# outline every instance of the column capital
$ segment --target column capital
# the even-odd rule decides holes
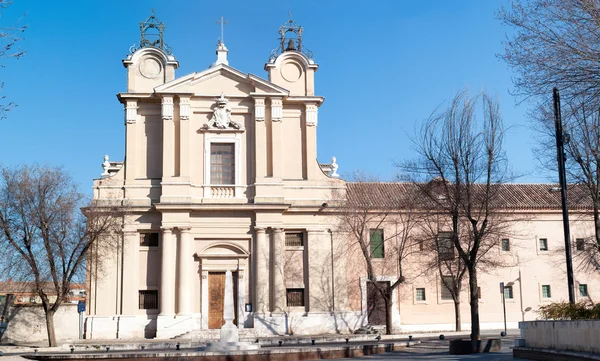
[[[123,235],[126,236],[131,236],[139,234],[137,230],[125,229],[127,230],[123,230]]]
[[[257,233],[265,233],[267,228],[268,227],[259,226],[255,226],[254,229]]]
[[[160,228],[162,232],[162,233],[166,233],[168,234],[173,232],[173,228],[167,227],[162,227]]]
[[[178,230],[182,233],[189,233],[191,230],[191,226],[183,226],[181,227],[177,227]]]
[[[272,227],[273,232],[276,233],[283,233],[284,229],[282,228],[280,228]]]
[[[306,232],[309,233],[322,233],[326,231],[323,229],[307,229]]]

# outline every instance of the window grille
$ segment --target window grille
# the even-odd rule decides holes
[[[452,260],[455,258],[455,254],[453,236],[452,232],[442,232],[438,234],[437,245],[439,258],[441,261]]]
[[[415,293],[416,291],[416,301],[426,301],[426,295],[425,288],[416,288]]]
[[[507,299],[513,299],[513,290],[512,286],[504,286],[504,298]]]
[[[510,243],[509,239],[503,239],[501,240],[502,244],[502,251],[508,252],[509,250],[510,252]]]
[[[291,288],[286,290],[286,298],[287,306],[290,307],[303,307],[304,305],[304,289],[300,288]]]
[[[303,247],[304,245],[304,237],[303,233],[286,233],[285,236],[285,246],[290,247]]]
[[[235,143],[211,143],[210,170],[210,180],[212,185],[235,185]]]
[[[579,284],[579,289],[580,297],[588,297],[588,289],[587,284]]]
[[[542,298],[551,298],[551,289],[550,285],[542,285]]]
[[[548,243],[546,238],[540,238],[539,241],[539,250],[542,251],[548,251]]]
[[[139,293],[139,309],[158,309],[158,291],[156,290],[140,290]]]
[[[451,289],[448,287],[452,287],[453,283],[453,277],[451,276],[443,276],[440,280],[441,299],[444,300],[452,300],[453,298]]]

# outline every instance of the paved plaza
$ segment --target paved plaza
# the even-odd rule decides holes
[[[521,360],[512,357],[512,351],[513,339],[503,339],[502,348],[500,352],[466,355],[448,355],[448,341],[430,340],[425,340],[419,344],[403,350],[399,351],[350,359],[338,359],[339,361],[350,360],[377,361],[399,360],[403,361],[424,360],[467,360],[498,361]],[[27,359],[14,355],[8,355],[0,358],[3,361],[23,361]]]

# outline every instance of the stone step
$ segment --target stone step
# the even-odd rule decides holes
[[[197,340],[218,340],[220,337],[220,329],[205,329],[201,330],[197,330],[189,331],[171,338],[177,340],[190,340],[188,339]],[[256,336],[254,329],[238,329],[239,339],[254,339]]]

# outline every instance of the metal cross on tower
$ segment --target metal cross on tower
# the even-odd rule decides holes
[[[228,21],[225,20],[223,16],[221,16],[220,20],[217,20],[216,23],[221,25],[221,32],[220,43],[224,44],[224,25],[228,24]]]

